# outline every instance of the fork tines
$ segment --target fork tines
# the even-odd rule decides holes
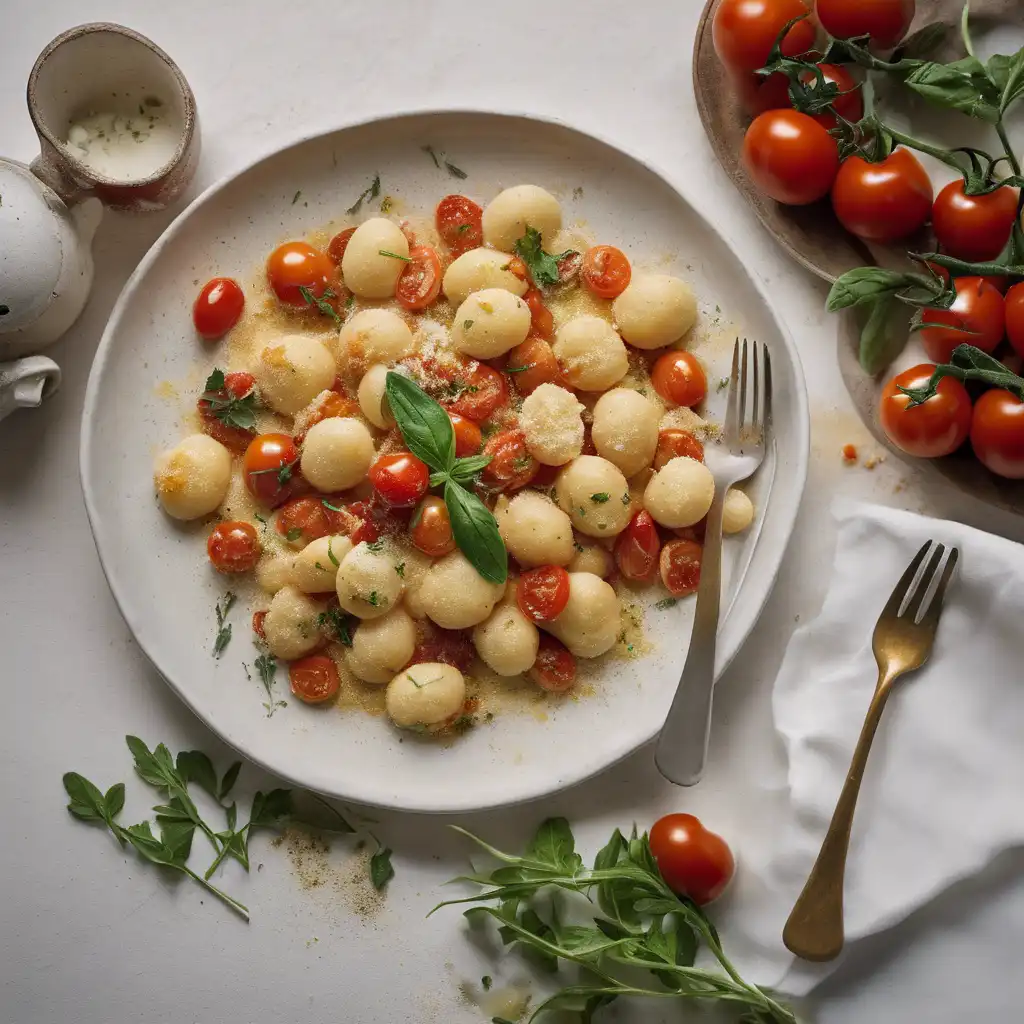
[[[759,444],[764,443],[771,425],[772,415],[772,374],[770,353],[766,345],[737,338],[734,347],[725,425],[725,434],[727,442],[734,444],[744,440]],[[748,404],[751,413],[748,419]]]
[[[958,548],[951,548],[940,571],[946,549],[944,545],[931,539],[923,545],[909,565],[894,589],[882,613],[883,618],[904,619],[915,624],[935,627],[937,623],[946,591],[959,558]]]

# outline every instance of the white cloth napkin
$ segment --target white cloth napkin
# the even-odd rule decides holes
[[[781,955],[781,928],[808,874],[828,826],[876,680],[871,638],[875,622],[894,585],[922,544],[930,538],[960,548],[961,562],[947,594],[932,658],[923,669],[896,682],[873,745],[854,820],[845,884],[846,948],[892,926],[961,879],[981,870],[1003,849],[1024,842],[1024,546],[959,524],[878,506],[840,502],[833,509],[839,534],[830,588],[820,615],[793,635],[772,694],[775,723],[788,752],[791,818],[780,843],[756,870],[760,876],[747,905],[735,923],[758,918],[747,937],[751,946],[761,948],[762,973],[771,965],[783,973],[765,981],[795,995],[804,994],[841,962],[813,966]]]

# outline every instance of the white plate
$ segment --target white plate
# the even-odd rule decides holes
[[[210,657],[214,603],[225,587],[205,563],[205,529],[174,529],[152,495],[152,457],[182,434],[181,407],[157,395],[157,381],[185,379],[198,357],[211,367],[215,358],[197,343],[190,326],[190,304],[199,283],[218,273],[246,278],[265,252],[340,215],[379,170],[385,192],[402,198],[410,209],[429,210],[445,192],[462,190],[485,200],[505,186],[531,180],[560,194],[570,223],[581,218],[593,237],[619,245],[634,258],[690,278],[709,317],[717,306],[748,335],[767,342],[773,351],[777,453],[750,489],[760,513],[756,530],[728,545],[726,599],[719,648],[721,671],[734,657],[766,601],[793,526],[805,479],[809,431],[805,389],[797,354],[759,282],[751,278],[742,260],[690,203],[649,167],[608,144],[562,125],[524,117],[467,112],[439,112],[394,117],[345,128],[291,145],[212,187],[177,219],[147,254],[119,297],[97,352],[86,395],[80,460],[85,501],[103,567],[119,607],[141,647],[188,706],[227,742],[271,771],[297,784],[345,799],[421,811],[469,810],[531,799],[577,782],[622,758],[655,735],[665,716],[684,657],[694,602],[647,614],[647,631],[658,650],[641,661],[607,660],[593,697],[550,703],[545,722],[530,714],[505,714],[449,746],[398,735],[383,719],[292,703],[267,719],[258,683],[246,681],[240,662],[252,659],[247,612],[235,612],[235,636],[220,662]],[[422,146],[443,151],[470,176],[462,183],[433,166]],[[724,348],[711,374],[728,372]]]

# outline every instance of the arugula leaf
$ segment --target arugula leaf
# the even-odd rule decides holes
[[[547,253],[543,250],[541,233],[534,228],[528,226],[524,235],[515,242],[515,251],[526,265],[535,284],[539,287],[558,284],[561,280],[557,261],[576,254],[574,250],[568,250],[556,256]]]
[[[374,200],[380,195],[381,185],[380,176],[378,172],[375,176],[369,187],[363,191],[352,206],[348,208],[346,212],[350,215],[356,214],[361,208],[366,199]]]
[[[392,852],[389,848],[381,847],[372,856],[370,862],[370,876],[373,887],[378,891],[382,890],[395,873],[391,861]]]
[[[507,553],[500,535],[495,517],[477,496],[466,490],[452,479],[445,484],[444,499],[449,512],[454,539],[459,548],[481,576],[492,583],[503,584],[507,578]]]
[[[410,451],[429,466],[438,471],[447,472],[454,464],[455,438],[451,421],[444,409],[406,376],[392,370],[386,374],[386,395],[393,415],[404,440]]]
[[[568,822],[564,817],[546,819],[541,825],[526,850],[525,859],[534,860],[570,873],[582,867],[582,859],[575,851],[574,837]]]

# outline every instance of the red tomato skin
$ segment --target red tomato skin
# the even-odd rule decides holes
[[[876,46],[882,49],[890,49],[896,46],[906,35],[915,14],[915,0],[816,0],[815,9],[819,22],[826,31],[837,39],[845,39],[869,35]]]
[[[428,246],[415,246],[410,249],[409,258],[411,262],[404,267],[396,286],[395,297],[402,307],[411,311],[417,311],[425,309],[437,299],[441,287],[442,275],[440,258],[435,250]]]
[[[488,439],[484,447],[483,454],[490,456],[492,460],[483,470],[481,476],[485,485],[491,489],[509,492],[520,489],[531,482],[539,470],[539,463],[528,453],[523,432],[517,429],[508,429],[495,434]]]
[[[993,352],[1003,338],[1005,330],[1005,302],[998,290],[980,277],[960,277],[953,282],[957,297],[949,310],[923,309],[922,323],[929,325],[919,331],[922,344],[929,358],[936,363],[948,363],[953,351],[960,344],[969,344],[989,353]]]
[[[244,293],[236,281],[230,278],[217,277],[210,280],[201,290],[193,305],[193,322],[197,332],[204,340],[211,341],[218,340],[236,325],[242,314],[244,306]]]
[[[838,127],[837,114],[845,120],[856,124],[864,115],[863,95],[860,85],[844,66],[824,63],[818,65],[825,82],[835,84],[840,90],[841,94],[833,99],[832,107],[835,112],[825,111],[810,116],[828,131]],[[800,77],[805,84],[817,83],[817,77],[809,71]]]
[[[615,541],[614,558],[621,574],[626,579],[639,582],[645,582],[651,580],[657,572],[661,543],[656,525],[650,514],[645,509],[635,515],[626,528]]]
[[[724,0],[716,10],[712,23],[712,34],[715,51],[725,68],[734,76],[751,75],[765,65],[778,35],[789,21],[809,12],[801,0]],[[815,27],[809,18],[792,25],[782,42],[781,49],[784,56],[793,57],[806,53],[815,42]]]
[[[1011,287],[1006,293],[1004,304],[1005,309],[1006,335],[1009,342],[1018,355],[1024,357],[1024,282]]]
[[[993,389],[984,393],[975,404],[970,433],[972,447],[979,461],[994,474],[1009,479],[1024,479],[1024,403],[1010,392],[1002,389]]]
[[[511,379],[516,390],[520,395],[527,396],[543,383],[561,384],[562,380],[559,366],[550,344],[541,337],[529,337],[524,342],[509,351],[506,364],[506,372]]]
[[[475,651],[472,641],[466,633],[456,630],[450,630],[434,627],[431,635],[419,643],[415,649],[409,665],[436,662],[451,665],[464,673],[468,673],[474,661]]]
[[[775,109],[761,114],[752,122],[745,135],[743,147],[743,165],[753,184],[772,199],[787,205],[806,205],[827,196],[841,168],[836,140],[810,116],[790,109]]]
[[[455,437],[455,454],[457,458],[467,457],[479,453],[483,445],[482,431],[475,421],[448,410],[449,419],[451,420]]]
[[[243,454],[252,440],[256,436],[255,430],[228,425],[218,418],[211,410],[209,401],[201,397],[196,404],[204,432],[236,454]],[[255,387],[255,379],[252,374],[245,372],[232,372],[225,375],[225,386],[219,394],[223,397],[230,395],[236,398],[245,398]]]
[[[943,378],[938,385],[937,394],[923,404],[907,409],[910,400],[898,387],[913,388],[925,386],[935,368],[933,364],[924,362],[893,377],[886,385],[880,398],[879,417],[882,427],[890,441],[907,454],[924,458],[942,457],[958,449],[966,439],[970,431],[972,416],[971,400],[962,382],[950,377]]]
[[[970,196],[965,194],[963,179],[957,179],[944,187],[936,197],[931,214],[932,226],[938,241],[946,253],[968,262],[987,262],[999,256],[1008,242],[1017,214],[1018,190],[1006,185],[984,195]]]
[[[530,570],[521,575],[516,586],[517,603],[524,616],[537,624],[550,622],[563,612],[570,597],[570,580],[568,572],[563,568],[549,565]]]
[[[243,472],[246,486],[252,496],[265,505],[273,507],[287,499],[294,490],[299,453],[291,436],[281,433],[256,435],[246,450],[243,461]],[[285,466],[290,468],[284,473],[287,479],[282,482],[280,475]]]
[[[663,546],[659,559],[659,570],[663,585],[673,596],[682,597],[695,593],[699,586],[702,560],[702,545],[697,541],[682,538],[669,541]]]
[[[438,232],[454,257],[483,245],[482,224],[482,207],[464,195],[454,194],[445,197],[439,202],[435,212],[435,220]]]
[[[481,362],[463,376],[466,384],[477,390],[466,390],[457,397],[446,402],[448,409],[479,423],[486,421],[499,408],[507,404],[509,400],[508,386],[504,375]]]
[[[408,452],[379,456],[370,468],[368,475],[370,481],[380,499],[390,508],[401,508],[410,507],[419,502],[428,489],[430,472],[426,464]]]
[[[438,558],[454,551],[456,546],[451,527],[449,514],[444,501],[440,497],[427,495],[413,517],[409,535],[415,547],[431,557]]]
[[[328,256],[302,240],[282,244],[269,255],[267,262],[267,276],[269,285],[280,302],[301,307],[308,306],[299,287],[305,287],[317,298],[327,290],[335,268]]]
[[[253,612],[252,621],[252,627],[254,634],[262,640],[265,640],[265,635],[264,622],[267,614],[266,610]]]
[[[523,297],[531,312],[531,333],[543,339],[550,339],[554,332],[554,323],[553,316],[544,303],[542,293],[536,288],[530,288]]]
[[[681,351],[670,351],[659,357],[655,363],[651,373],[652,386],[661,398],[672,404],[679,406],[692,407],[704,401],[707,393],[707,383],[706,374],[698,359],[692,353]]]
[[[687,814],[669,814],[658,820],[651,829],[649,837],[650,848],[664,881],[674,892],[687,896],[701,907],[722,895],[735,873],[735,860],[727,843],[718,835],[706,829],[697,817]]]
[[[249,571],[255,567],[260,555],[260,545],[256,529],[249,523],[238,521],[230,521],[217,524],[209,535],[207,545],[208,555],[213,566],[222,573],[239,573]]]
[[[631,279],[631,266],[623,251],[608,245],[599,245],[588,250],[584,255],[581,274],[584,283],[590,291],[599,297],[612,300],[624,291]]]
[[[294,696],[308,704],[319,704],[330,700],[337,695],[340,685],[339,673],[333,659],[324,655],[310,655],[290,663],[289,668],[290,689]]]
[[[328,257],[336,266],[340,266],[343,259],[344,253],[352,236],[355,233],[356,227],[350,227],[343,230],[332,237],[327,248],[327,253]]]
[[[308,497],[299,497],[287,502],[277,510],[275,529],[283,538],[296,529],[301,531],[301,539],[305,544],[333,533],[330,515],[320,498]]]
[[[653,466],[654,470],[661,470],[672,458],[681,457],[688,457],[700,462],[704,462],[704,446],[692,433],[676,428],[667,428],[660,431]]]
[[[571,688],[575,681],[577,670],[575,658],[562,643],[547,633],[541,632],[537,658],[528,673],[531,680],[543,690],[557,693],[564,692]]]
[[[833,208],[841,224],[851,233],[869,241],[883,243],[896,241],[914,233],[924,225],[931,213],[933,198],[931,181],[919,160],[907,149],[899,148],[879,163],[870,163],[859,156],[849,156],[839,169],[831,192]]]

